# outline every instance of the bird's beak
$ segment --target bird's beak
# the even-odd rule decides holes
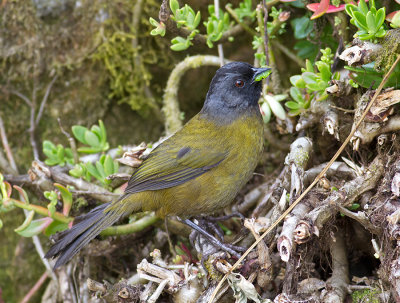
[[[253,78],[252,79],[252,83],[260,81],[268,77],[271,73],[271,68],[252,68],[254,72]]]

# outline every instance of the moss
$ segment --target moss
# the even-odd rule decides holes
[[[2,215],[3,227],[0,231],[0,286],[4,302],[19,302],[29,290],[36,282],[43,273],[45,269],[38,256],[33,245],[31,238],[24,238],[15,233],[14,229],[20,225],[24,220],[24,216],[22,211],[13,211],[12,215]],[[33,297],[31,302],[38,302],[43,290],[43,288]]]
[[[386,72],[390,69],[397,57],[400,53],[400,29],[395,29],[388,31],[383,41],[382,45],[383,47],[378,56],[375,63],[375,68],[382,71]]]
[[[368,289],[364,290],[358,290],[353,292],[351,296],[352,296],[352,302],[355,303],[378,303],[380,302],[379,297],[379,291],[376,289]]]

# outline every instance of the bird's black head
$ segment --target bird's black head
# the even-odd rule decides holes
[[[209,90],[201,113],[220,119],[226,120],[233,119],[239,115],[252,109],[258,109],[258,102],[262,88],[262,79],[269,75],[270,68],[255,68],[248,63],[240,62],[232,62],[218,69],[211,82]]]

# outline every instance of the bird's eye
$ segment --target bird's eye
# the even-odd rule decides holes
[[[239,88],[242,88],[244,85],[244,81],[242,80],[236,80],[235,82],[235,86]]]

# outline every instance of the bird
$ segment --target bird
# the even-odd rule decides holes
[[[263,149],[263,122],[258,103],[262,89],[262,80],[270,74],[270,68],[256,68],[246,62],[231,62],[219,68],[212,79],[201,111],[191,119],[178,131],[151,151],[131,177],[124,192],[117,200],[100,205],[81,217],[79,221],[70,228],[60,233],[59,238],[46,254],[45,258],[57,258],[54,269],[65,264],[103,230],[129,214],[142,211],[154,211],[159,218],[173,215],[183,218],[189,218],[197,215],[210,214],[217,212],[230,204],[243,186],[249,181],[257,165]]]

